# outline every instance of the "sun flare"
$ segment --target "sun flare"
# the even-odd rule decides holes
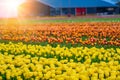
[[[17,16],[17,12],[18,6],[23,2],[20,0],[6,0],[4,1],[4,5],[3,9],[6,11],[5,15],[9,16],[7,17]]]
[[[17,9],[17,8],[20,4],[20,2],[16,0],[11,0],[13,1],[9,0],[11,1],[6,1],[5,6],[5,8],[9,10],[13,9]]]

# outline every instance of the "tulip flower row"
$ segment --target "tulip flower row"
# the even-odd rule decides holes
[[[54,23],[55,24],[51,23],[46,24],[44,23],[40,24],[28,25],[15,25],[11,26],[7,25],[4,25],[4,28],[1,24],[0,31],[0,39],[3,40],[23,41],[28,42],[47,42],[52,44],[53,43],[68,43],[77,44],[90,45],[94,45],[98,44],[103,45],[115,45],[120,46],[120,23],[114,22],[108,23],[110,22],[97,22],[89,23],[89,22],[87,23]]]
[[[47,46],[35,45],[27,44],[29,45],[25,44],[21,43],[23,42],[19,43],[15,44],[16,43],[9,42],[8,44],[0,43],[0,48],[1,54],[5,54],[4,53],[6,54],[21,55],[21,54],[26,55],[30,55],[34,57],[36,56],[48,58],[57,58],[59,60],[66,60],[66,58],[69,62],[71,59],[75,62],[83,62],[83,63],[87,60],[85,59],[89,59],[90,63],[99,62],[102,60],[103,61],[108,62],[112,60],[116,61],[120,61],[120,48],[115,48],[117,49],[111,48],[107,49],[103,48],[98,48],[94,47],[90,48],[86,47],[74,47],[76,48],[72,47],[70,48],[64,47],[60,47],[60,45],[57,45],[57,47],[53,47],[48,44]]]
[[[74,47],[69,48],[65,47],[60,47],[60,45],[56,46],[58,47],[53,47],[48,44],[47,46],[36,45],[26,44],[21,43],[23,42],[18,43],[14,43],[10,42],[8,44],[2,43],[0,43],[0,80],[24,80],[45,80],[49,79],[54,80],[65,80],[63,79],[70,80],[95,80],[100,79],[100,80],[104,79],[109,80],[119,80],[120,78],[120,48],[112,49],[114,48],[108,48],[110,49],[92,47],[92,48],[83,47],[79,47],[73,48]]]

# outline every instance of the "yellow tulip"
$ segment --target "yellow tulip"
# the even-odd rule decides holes
[[[106,77],[109,77],[110,73],[107,71],[104,72],[104,73]]]
[[[17,76],[17,80],[22,80],[21,76]]]
[[[10,74],[6,74],[6,79],[9,80],[10,80]]]
[[[44,75],[45,80],[46,79],[50,79],[51,75],[52,74],[47,73],[45,74]]]
[[[98,77],[91,77],[91,80],[98,80]]]
[[[104,74],[102,73],[99,74],[99,79],[103,79],[104,78]]]
[[[89,80],[89,77],[82,75],[80,75],[79,78],[81,80]]]
[[[2,76],[0,76],[0,80],[3,80]]]
[[[120,80],[120,76],[118,76],[117,75],[116,80]]]
[[[33,74],[30,74],[36,76],[39,74],[36,72],[33,72]]]

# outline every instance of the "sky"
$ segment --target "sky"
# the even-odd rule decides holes
[[[17,17],[17,7],[22,3],[26,1],[24,0],[0,0],[0,18],[6,18],[13,17]],[[104,1],[108,1],[112,3],[113,3],[112,0],[106,0]]]

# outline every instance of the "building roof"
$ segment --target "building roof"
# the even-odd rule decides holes
[[[44,4],[54,8],[69,8],[82,7],[116,7],[116,5],[102,0],[37,0]]]

